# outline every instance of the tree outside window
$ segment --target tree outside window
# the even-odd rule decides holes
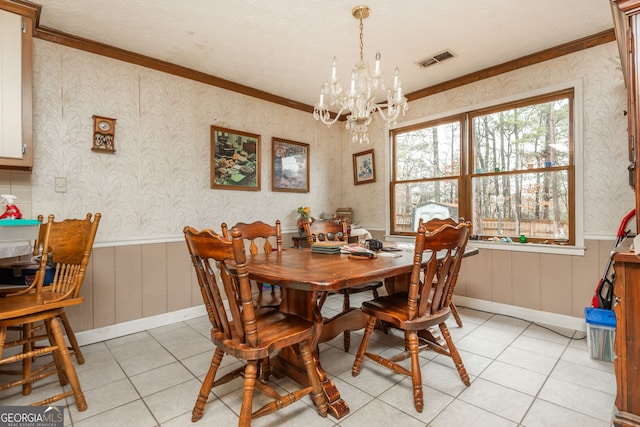
[[[415,232],[419,219],[428,220],[434,217],[468,218],[472,223],[472,234],[483,240],[515,240],[524,235],[528,242],[559,244],[573,244],[575,240],[574,216],[573,109],[573,90],[568,90],[551,94],[492,107],[392,131],[393,156],[391,234],[406,234]]]

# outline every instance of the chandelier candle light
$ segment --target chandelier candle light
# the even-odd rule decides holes
[[[376,53],[376,60],[373,75],[369,74],[369,67],[363,58],[364,43],[363,38],[363,20],[369,16],[371,9],[367,6],[355,6],[352,11],[352,16],[360,21],[360,62],[356,64],[351,74],[350,88],[348,92],[344,91],[340,80],[337,76],[337,65],[335,56],[332,63],[331,79],[321,86],[319,102],[315,105],[313,114],[314,118],[329,126],[335,123],[343,113],[350,113],[347,117],[346,129],[350,129],[352,133],[352,142],[369,143],[368,128],[373,115],[378,123],[381,120],[373,113],[377,112],[383,121],[382,126],[387,129],[395,124],[400,113],[404,114],[408,107],[407,99],[403,96],[398,67],[395,70],[392,89],[387,90],[387,103],[376,103],[376,96],[379,90],[384,91],[385,87],[380,66],[380,52]],[[332,120],[329,107],[337,106],[340,110]],[[386,113],[382,110],[386,109]]]

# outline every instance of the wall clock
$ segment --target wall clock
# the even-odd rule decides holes
[[[93,131],[93,141],[92,150],[95,151],[110,153],[115,153],[115,123],[116,119],[98,116],[93,115],[94,122]]]

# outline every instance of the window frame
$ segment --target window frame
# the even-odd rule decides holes
[[[396,208],[393,188],[395,184],[403,183],[408,184],[420,182],[433,182],[449,180],[457,180],[458,190],[458,195],[463,194],[461,188],[465,185],[464,172],[466,169],[466,157],[464,147],[466,128],[466,124],[464,114],[459,113],[431,120],[417,123],[407,126],[400,127],[392,129],[389,134],[390,141],[391,161],[391,178],[389,188],[391,195],[390,204],[391,204],[389,228],[388,233],[394,236],[415,236],[417,232],[394,232],[394,224]],[[396,169],[396,155],[394,133],[405,132],[409,132],[416,129],[421,129],[433,127],[443,124],[452,123],[458,121],[460,124],[460,145],[459,149],[460,155],[460,165],[458,175],[454,175],[398,181]],[[459,216],[464,217],[465,212],[459,211]],[[462,205],[459,201],[458,206]]]
[[[571,223],[573,240],[572,244],[542,243],[536,239],[523,244],[507,244],[482,240],[473,240],[474,247],[502,250],[577,255],[584,255],[583,180],[583,148],[584,144],[583,129],[583,98],[582,81],[577,80],[538,89],[462,108],[412,120],[391,128],[385,135],[387,159],[385,166],[388,185],[386,190],[387,206],[385,237],[390,240],[410,241],[414,238],[415,232],[394,232],[395,209],[394,185],[411,181],[396,181],[394,135],[400,131],[404,132],[413,129],[425,128],[441,122],[446,122],[455,117],[462,116],[467,117],[461,123],[461,133],[462,145],[460,154],[461,172],[462,179],[459,184],[459,216],[470,218],[471,181],[472,173],[471,140],[469,136],[470,128],[470,115],[478,112],[499,111],[516,108],[520,105],[529,105],[555,99],[564,94],[571,94],[569,127],[571,152],[568,168],[572,168],[569,178],[573,184],[569,202],[569,216],[574,219]]]

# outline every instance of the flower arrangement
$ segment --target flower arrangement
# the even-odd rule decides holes
[[[297,222],[298,229],[301,236],[304,234],[304,222],[307,222],[311,221],[310,211],[310,207],[306,206],[302,207],[298,207],[296,211],[299,215]]]
[[[306,206],[302,207],[298,207],[297,209],[297,213],[305,219],[307,219],[308,220],[310,216],[310,207]]]

